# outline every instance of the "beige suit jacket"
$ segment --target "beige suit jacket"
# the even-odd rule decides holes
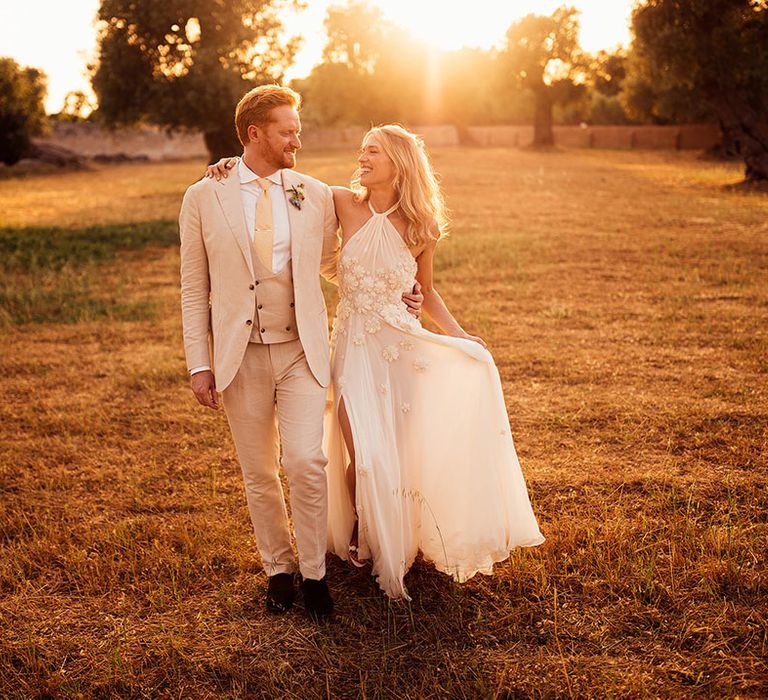
[[[218,391],[223,391],[235,376],[241,364],[248,344],[255,312],[255,277],[242,205],[239,177],[234,173],[218,182],[212,178],[204,178],[187,189],[179,217],[181,246],[181,301],[184,345],[188,370],[205,365],[213,367]],[[334,282],[340,242],[331,189],[327,185],[309,176],[285,168],[282,172],[284,191],[303,183],[305,198],[299,209],[288,203],[293,278],[298,332],[310,370],[320,385],[328,386],[330,378],[327,311],[321,288],[319,274]]]

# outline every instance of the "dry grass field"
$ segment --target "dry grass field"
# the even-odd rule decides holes
[[[439,248],[437,287],[468,330],[484,336],[498,361],[515,439],[546,543],[459,587],[421,562],[407,576],[414,602],[388,604],[368,577],[335,560],[329,561],[329,581],[338,605],[335,623],[317,628],[298,609],[280,619],[267,616],[261,603],[265,584],[250,528],[239,471],[224,416],[199,409],[187,387],[180,330],[175,218],[184,188],[201,173],[201,163],[112,166],[88,172],[0,181],[0,434],[0,697],[11,698],[280,698],[765,697],[768,693],[768,475],[765,452],[768,435],[768,197],[728,187],[741,176],[737,166],[712,165],[683,154],[569,151],[542,154],[500,149],[445,149],[434,152],[454,216],[453,233]],[[337,153],[305,153],[300,168],[334,184],[347,181],[352,161]]]

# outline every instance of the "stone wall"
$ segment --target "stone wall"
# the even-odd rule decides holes
[[[140,127],[110,131],[88,123],[57,124],[44,141],[66,148],[87,157],[124,155],[159,160],[195,158],[207,159],[207,152],[201,135],[192,133],[169,134],[162,129],[150,127]],[[555,143],[565,147],[647,149],[706,149],[718,143],[721,135],[717,126],[705,124],[673,126],[554,126]],[[465,145],[510,147],[522,147],[530,144],[533,137],[533,126],[507,126],[467,127],[460,130],[451,125],[412,127],[430,147]],[[352,151],[357,149],[366,130],[363,126],[342,128],[307,128],[302,134],[303,146],[308,149],[343,149]]]
[[[343,128],[307,128],[302,132],[301,139],[304,148],[325,148],[334,149],[339,148],[356,150],[360,145],[367,128],[363,127],[347,127]],[[417,126],[411,127],[414,132],[420,135],[428,146],[455,146],[460,144],[459,132],[453,125],[439,125],[437,126]]]
[[[155,127],[145,127],[127,128],[111,131],[89,123],[61,123],[55,125],[52,131],[42,140],[68,149],[86,157],[126,155],[132,157],[145,157],[151,160],[165,160],[195,158],[206,159],[208,155],[202,136],[198,133],[183,133],[169,134],[163,130]]]
[[[565,147],[645,149],[707,149],[720,142],[720,130],[716,125],[706,124],[693,125],[665,126],[553,126],[555,143]],[[467,127],[465,143],[485,146],[525,146],[531,143],[533,138],[533,126],[493,126],[489,127]]]

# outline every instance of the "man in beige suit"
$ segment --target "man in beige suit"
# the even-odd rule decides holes
[[[339,249],[338,227],[331,189],[322,182],[292,170],[300,143],[299,95],[288,88],[273,85],[256,88],[240,99],[234,121],[245,152],[226,180],[204,179],[187,189],[180,212],[182,318],[186,358],[194,394],[201,404],[217,410],[220,391],[243,473],[248,506],[263,565],[269,578],[266,609],[280,614],[293,606],[295,564],[284,498],[278,471],[278,450],[290,487],[292,513],[305,606],[314,619],[329,617],[334,606],[325,579],[327,528],[326,458],[322,450],[323,415],[330,372],[326,308],[318,275],[333,280]]]

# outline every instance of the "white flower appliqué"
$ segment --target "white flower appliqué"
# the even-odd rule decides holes
[[[393,362],[399,358],[399,352],[398,348],[394,345],[387,345],[382,350],[382,357],[389,362]]]

